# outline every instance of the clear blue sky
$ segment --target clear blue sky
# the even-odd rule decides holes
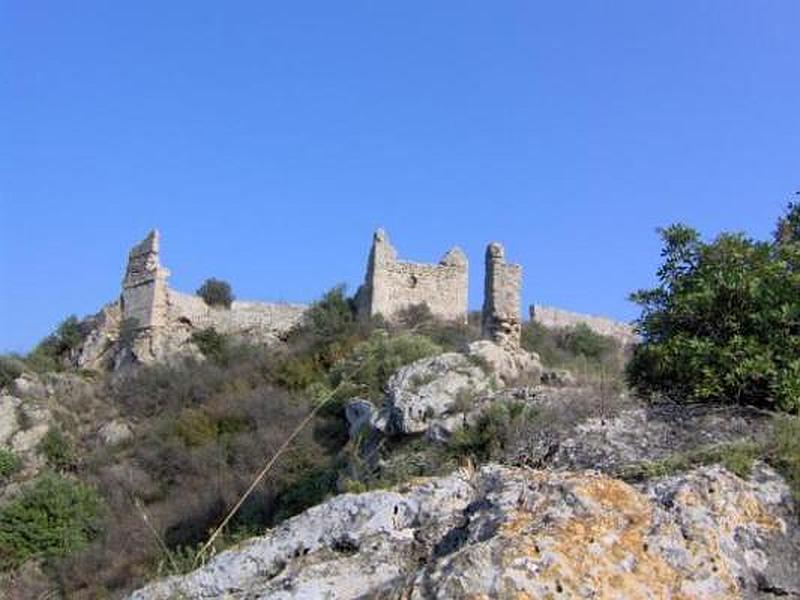
[[[128,248],[154,226],[162,229],[163,262],[173,270],[172,286],[190,292],[208,275],[226,278],[241,298],[309,301],[340,280],[354,289],[361,280],[372,230],[383,225],[405,258],[435,261],[453,244],[462,245],[472,262],[470,304],[482,303],[483,247],[497,238],[526,270],[524,299],[628,319],[637,314],[626,294],[653,281],[660,246],[653,229],[680,219],[711,235],[727,228],[766,238],[783,206],[800,186],[800,3],[796,0],[488,2],[484,0],[376,2],[33,1],[0,0],[0,350],[26,351],[69,313],[89,314],[117,296]]]

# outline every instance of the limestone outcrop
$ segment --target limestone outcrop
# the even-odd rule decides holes
[[[464,414],[477,409],[479,403],[492,386],[490,373],[466,355],[457,353],[447,353],[422,359],[398,370],[388,382],[384,408],[386,415],[384,433],[393,434],[405,434],[426,433],[433,438],[444,437],[464,424]]]
[[[213,558],[207,565],[189,574],[158,581],[130,595],[131,600],[164,600],[175,597],[272,599],[396,597],[401,598],[692,598],[703,599],[759,597],[763,594],[790,597],[800,594],[800,529],[791,509],[791,494],[783,480],[767,467],[759,466],[752,481],[745,481],[718,467],[705,467],[636,487],[594,471],[552,472],[488,465],[474,473],[463,471],[390,490],[338,496],[289,520],[258,538],[251,539]]]

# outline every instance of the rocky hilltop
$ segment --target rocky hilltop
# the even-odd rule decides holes
[[[121,297],[92,319],[66,321],[28,356],[0,356],[0,588],[9,600],[37,598],[164,600],[171,598],[743,598],[800,597],[800,420],[792,410],[793,378],[749,401],[684,394],[693,388],[629,389],[631,366],[647,343],[606,319],[542,310],[529,321],[521,319],[522,266],[509,262],[500,243],[487,245],[483,309],[477,314],[467,312],[468,261],[455,247],[437,265],[400,260],[384,231],[375,234],[363,285],[352,298],[338,286],[308,307],[212,301],[169,289],[155,231],[130,251]],[[715,385],[735,380],[739,371],[725,375]],[[761,371],[749,383],[765,386]],[[702,335],[692,348],[709,346]]]

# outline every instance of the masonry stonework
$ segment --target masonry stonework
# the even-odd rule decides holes
[[[571,328],[583,323],[596,333],[616,339],[624,346],[634,345],[638,339],[636,333],[631,325],[612,320],[605,317],[572,312],[539,304],[530,306],[529,311],[530,319],[546,327],[553,328]]]
[[[191,338],[194,332],[212,327],[220,333],[263,343],[269,343],[279,339],[300,321],[307,310],[307,306],[296,304],[234,301],[229,309],[209,306],[200,297],[175,291],[168,287],[169,270],[161,266],[159,257],[160,241],[159,231],[153,230],[144,240],[133,247],[129,254],[120,298],[86,321],[92,328],[76,358],[77,366],[89,368],[116,368],[132,357],[139,362],[150,362],[184,352],[192,352]]]
[[[398,260],[397,252],[384,231],[379,229],[374,235],[368,262],[365,281],[359,290],[356,299],[359,315],[363,317],[372,317],[380,315],[391,321],[404,309],[417,304],[426,304],[432,313],[441,319],[463,323],[467,322],[468,261],[463,251],[456,247],[447,252],[438,264],[426,264]]]
[[[483,336],[499,345],[511,348],[519,348],[521,335],[520,299],[522,279],[522,266],[506,263],[503,245],[493,242],[488,245],[485,258],[485,286],[482,316],[482,326]]]
[[[140,329],[154,329],[167,324],[167,278],[170,272],[161,266],[159,261],[160,233],[154,229],[144,240],[132,248],[129,254],[125,277],[122,286],[122,319],[131,321]]]

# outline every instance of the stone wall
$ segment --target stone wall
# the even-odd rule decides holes
[[[306,305],[277,303],[265,303],[246,301],[234,301],[229,309],[209,306],[199,296],[181,293],[170,289],[168,295],[168,322],[178,326],[183,325],[195,330],[212,327],[220,333],[247,337],[252,339],[267,340],[280,336],[299,322],[307,309]]]
[[[468,264],[465,254],[458,248],[451,249],[438,264],[426,264],[398,260],[397,252],[383,230],[378,230],[374,235],[368,262],[365,281],[358,292],[356,299],[359,315],[373,317],[379,314],[390,321],[403,309],[416,304],[426,304],[434,315],[442,319],[466,323],[468,309],[467,304]]]
[[[604,317],[582,314],[542,305],[532,305],[529,310],[531,320],[551,328],[564,328],[573,327],[579,324],[584,324],[598,334],[614,338],[624,345],[634,344],[638,339],[631,325],[615,321]]]
[[[86,339],[74,358],[75,365],[84,368],[114,368],[133,358],[139,362],[150,362],[167,358],[173,354],[194,351],[190,339],[193,332],[212,327],[220,333],[257,342],[269,343],[279,339],[302,319],[307,307],[297,304],[234,301],[229,309],[208,306],[201,297],[169,289],[167,282],[169,270],[161,266],[159,258],[160,238],[158,231],[154,230],[130,251],[120,299],[104,307],[102,311],[83,322],[88,331]]]
[[[522,266],[505,262],[505,253],[502,245],[495,242],[488,245],[486,252],[484,304],[482,314],[482,324],[483,336],[500,345],[516,348],[520,346],[521,328],[521,304]]]

